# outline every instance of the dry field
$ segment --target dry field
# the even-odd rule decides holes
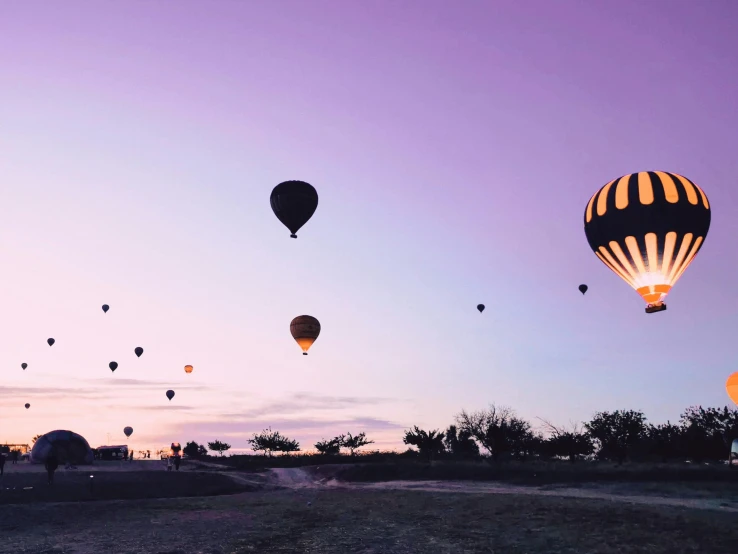
[[[250,553],[255,552],[368,553],[614,553],[734,553],[738,542],[738,494],[725,484],[623,483],[585,486],[547,485],[535,487],[485,482],[412,481],[346,483],[324,469],[284,468],[259,474],[217,471],[217,467],[184,467],[179,473],[162,471],[160,467],[135,462],[131,468],[95,466],[96,491],[84,491],[90,468],[58,473],[54,487],[48,487],[38,469],[8,470],[0,482],[0,552],[65,553],[91,554],[110,551],[132,553]],[[34,490],[6,490],[12,479]],[[176,499],[177,495],[220,494]],[[103,500],[99,498],[123,498],[127,500]]]

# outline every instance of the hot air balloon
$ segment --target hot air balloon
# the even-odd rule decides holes
[[[587,291],[588,290],[588,286],[585,284],[581,284],[578,288],[580,292],[584,295]]]
[[[311,185],[302,181],[293,180],[280,183],[273,190],[270,197],[271,206],[278,219],[290,230],[292,238],[297,238],[296,232],[309,220],[317,209],[318,201],[318,195],[316,189]]]
[[[24,371],[27,368],[28,364],[26,363],[22,363],[21,366]]]
[[[126,426],[123,431],[126,436],[126,437],[130,437],[133,432],[133,428],[129,426]]]
[[[171,401],[175,394],[176,393],[172,390],[167,390],[166,394],[167,398]]]
[[[134,350],[135,353],[137,357],[140,357],[143,353],[144,351],[142,347],[136,347]]]
[[[734,403],[738,404],[738,372],[734,372],[727,380],[726,385],[726,390],[728,395]]]
[[[484,311],[485,307],[486,306],[482,304],[478,304],[477,307],[478,310],[481,314]]]
[[[701,188],[685,177],[672,173],[651,171],[625,175],[606,184],[590,199],[585,209],[584,220],[585,233],[590,246],[600,260],[638,292],[647,303],[646,314],[666,310],[665,298],[692,261],[703,244],[710,226],[711,212],[707,197]]]
[[[109,309],[109,305],[105,304],[101,306],[104,313],[108,313],[107,312]]]
[[[109,368],[114,372],[117,368],[118,367],[118,363],[114,361],[111,361],[109,364]]]
[[[192,373],[193,369],[193,366],[191,365],[185,365],[184,368],[185,372],[188,374]]]
[[[307,351],[319,336],[321,328],[319,321],[314,317],[307,315],[302,315],[293,319],[290,325],[290,330],[291,334],[303,351],[303,355],[307,355]]]
[[[54,342],[55,344],[55,339],[51,338],[47,339],[47,344],[48,342],[49,346],[53,346]]]
[[[30,408],[30,404],[28,403],[26,403],[25,406],[26,409],[29,409]]]

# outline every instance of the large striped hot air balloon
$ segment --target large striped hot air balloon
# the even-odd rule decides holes
[[[707,197],[701,188],[685,177],[672,173],[650,171],[626,175],[608,183],[592,196],[585,209],[584,220],[585,233],[590,246],[600,260],[638,292],[647,304],[646,313],[652,313],[667,309],[664,299],[692,261],[703,244],[710,226],[711,212]]]

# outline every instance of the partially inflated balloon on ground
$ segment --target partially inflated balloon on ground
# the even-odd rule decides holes
[[[591,249],[606,266],[630,285],[647,302],[646,313],[653,313],[666,309],[665,298],[702,247],[710,226],[711,212],[707,197],[701,188],[685,177],[672,173],[650,171],[626,175],[608,183],[592,196],[585,208],[584,219],[585,234]]]
[[[129,426],[128,426],[124,428],[124,434],[127,436],[125,437],[130,437],[133,432],[133,428]]]
[[[303,315],[294,318],[290,325],[290,331],[293,337],[306,355],[308,350],[319,336],[321,329],[319,321],[314,317],[307,315]]]
[[[173,390],[168,390],[166,393],[167,398],[171,401],[175,394]]]
[[[277,218],[290,230],[292,238],[297,238],[296,232],[311,218],[317,208],[318,202],[318,195],[316,189],[311,185],[302,181],[293,180],[280,183],[273,190],[270,196],[270,204]]]
[[[735,372],[729,377],[726,383],[726,390],[728,395],[734,403],[738,404],[738,372]]]

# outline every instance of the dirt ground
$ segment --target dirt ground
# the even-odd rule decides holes
[[[140,467],[126,471],[96,467],[97,476],[117,482],[112,491],[127,490],[128,500],[102,500],[81,502],[13,501],[5,489],[10,478],[37,479],[45,476],[34,468],[7,474],[0,481],[0,552],[66,553],[87,554],[109,551],[168,554],[183,553],[307,552],[316,553],[460,553],[464,552],[513,553],[712,553],[734,552],[738,539],[738,498],[734,493],[703,485],[655,484],[523,487],[515,485],[485,482],[400,481],[376,483],[343,483],[321,468],[284,468],[257,474],[222,472],[215,464],[183,467],[179,474]],[[209,487],[219,487],[229,495],[159,499],[135,498],[138,493],[200,494]],[[65,475],[71,488],[76,485],[73,477]]]

